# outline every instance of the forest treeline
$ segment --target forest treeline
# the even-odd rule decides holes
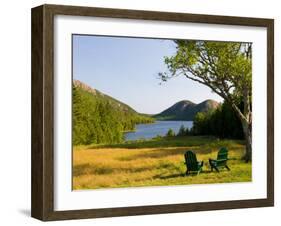
[[[78,145],[99,144],[103,143],[112,144],[124,141],[124,132],[134,130],[136,125],[142,123],[153,123],[155,119],[146,115],[140,114],[135,111],[127,105],[115,99],[89,87],[85,86],[85,84],[76,81],[73,86],[73,144]],[[198,112],[194,118],[193,123],[193,128],[189,130],[183,126],[177,134],[173,131],[168,131],[167,136],[172,136],[176,135],[180,136],[193,135],[209,135],[224,138],[244,139],[241,121],[239,119],[232,109],[230,105],[225,102],[215,109],[204,112]],[[240,103],[241,109],[244,103]]]
[[[216,136],[222,138],[226,138],[243,139],[244,137],[242,126],[242,124],[238,117],[232,109],[230,105],[225,102],[215,109],[207,112],[201,112],[197,113],[194,119],[193,123],[193,127],[191,131],[192,135],[211,135]],[[244,103],[240,103],[239,107],[242,108],[243,104]]]
[[[134,110],[112,98],[97,91],[95,93],[87,91],[80,87],[73,85],[73,144],[76,145],[85,144],[118,143],[123,141],[123,131],[130,131],[135,129],[135,125],[141,123],[152,123],[154,119],[137,113]]]

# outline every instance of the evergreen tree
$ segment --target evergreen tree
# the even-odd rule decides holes
[[[175,136],[175,132],[170,128],[167,133],[166,135],[167,137],[171,137]]]
[[[178,132],[177,136],[182,136],[186,135],[186,130],[184,126],[185,125],[181,125],[181,126]],[[187,129],[188,131],[188,128]]]
[[[214,111],[197,113],[194,119],[193,124],[192,133],[195,135],[213,135],[222,138],[228,138],[243,139],[244,135],[243,134],[243,130],[241,122],[228,103],[225,102],[219,107]],[[242,104],[239,105],[242,107]]]
[[[124,131],[134,130],[136,124],[141,123],[150,123],[154,121],[152,118],[144,116],[132,111],[124,110],[113,104],[114,100],[110,97],[98,94],[99,93],[94,94],[77,86],[73,86],[73,145],[85,144],[86,145],[90,144],[111,143],[119,143],[124,140],[123,135]]]

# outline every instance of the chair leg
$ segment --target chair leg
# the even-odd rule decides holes
[[[214,167],[217,172],[219,172],[218,168],[215,166]]]
[[[225,167],[226,167],[229,172],[230,170],[230,169],[226,164]]]
[[[214,160],[210,159],[209,160],[209,164],[211,168],[211,172],[213,172],[213,170],[215,167],[212,161]]]

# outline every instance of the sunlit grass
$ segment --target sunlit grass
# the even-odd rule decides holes
[[[241,159],[244,153],[244,146],[243,141],[229,140],[219,140],[215,138],[207,137],[174,137],[172,138],[160,138],[156,140],[147,141],[131,142],[115,145],[100,145],[82,146],[74,147],[73,156],[73,189],[85,189],[104,188],[146,186],[169,185],[196,184],[215,183],[242,182],[251,181],[251,164],[243,162]],[[197,155],[198,160],[204,160],[203,172],[199,175],[184,176],[186,169],[183,155],[186,150],[193,150]],[[221,170],[220,174],[216,172],[211,172],[208,162],[208,158],[216,158],[217,152],[222,147],[227,147],[229,150],[229,159],[228,164],[232,171]]]

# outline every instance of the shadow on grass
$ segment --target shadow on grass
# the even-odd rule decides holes
[[[184,154],[185,151],[190,150],[197,152],[195,153],[209,154],[215,150],[219,150],[220,147],[226,147],[234,151],[240,149],[244,142],[243,140],[224,140],[209,136],[187,136],[179,137],[163,137],[155,139],[147,140],[128,141],[124,143],[118,144],[109,144],[91,145],[86,148],[89,149],[104,149],[108,148],[115,149],[113,148],[135,149],[150,148],[154,148],[154,150],[143,152],[145,153],[137,153],[133,156],[123,157],[118,158],[119,161],[127,161],[134,160],[140,158],[153,158],[166,157],[180,154]]]
[[[161,175],[157,175],[153,176],[153,179],[172,179],[182,177],[186,176],[185,175],[184,173],[176,173],[178,174],[164,175],[159,174]]]
[[[186,146],[190,147],[199,146],[203,144],[211,144],[209,143],[217,142],[217,139],[213,137],[205,136],[186,136],[182,137],[165,137],[154,139],[148,140],[144,140],[128,141],[124,143],[118,144],[112,144],[96,145],[92,145],[88,147],[88,149],[99,148],[125,148],[129,149],[144,148],[151,148],[172,147],[186,147]]]
[[[98,175],[109,175],[115,173],[113,172],[132,173],[137,173],[149,170],[152,170],[156,168],[153,166],[146,166],[131,168],[117,168],[106,166],[97,166],[89,164],[82,164],[73,167],[73,176],[76,177],[84,175],[89,175],[93,174]]]
[[[130,156],[116,158],[117,160],[122,161],[130,161],[140,159],[152,158],[153,159],[169,157],[177,155],[182,155],[184,161],[184,154],[187,150],[191,150],[197,153],[201,153],[208,154],[212,153],[212,150],[210,149],[202,149],[199,147],[193,147],[192,149],[188,148],[179,147],[175,148],[171,148],[167,149],[163,148],[155,149],[148,151],[146,150],[145,152],[135,153],[134,155]]]
[[[155,179],[172,179],[182,177],[182,178],[189,177],[199,177],[200,175],[209,174],[217,173],[217,172],[209,170],[203,170],[198,176],[197,173],[191,173],[186,175],[186,173],[181,173],[183,172],[168,175],[158,174],[160,175],[156,175],[152,178]]]
[[[181,154],[183,155],[186,150],[187,149],[180,149],[176,148],[168,149],[164,149],[158,148],[160,149],[155,149],[150,151],[146,151],[142,153],[138,153],[133,155],[133,156],[122,157],[118,158],[118,160],[123,161],[128,161],[140,159],[153,158],[163,158],[167,157]]]

